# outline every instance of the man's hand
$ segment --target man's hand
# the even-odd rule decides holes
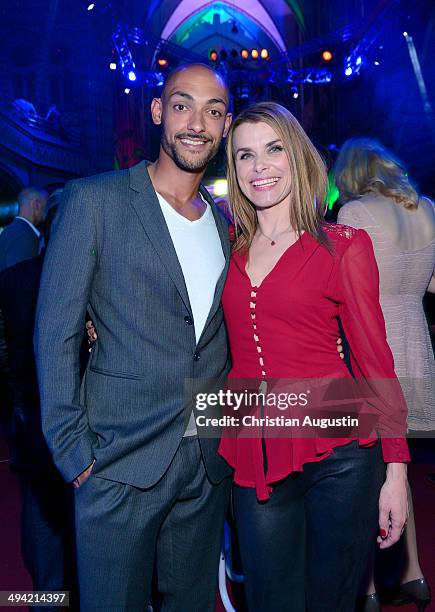
[[[337,352],[338,352],[341,359],[344,359],[344,354],[341,337],[340,336],[337,340]]]
[[[95,462],[95,458],[92,463],[80,474],[73,480],[73,484],[74,488],[79,488],[89,477],[92,471]]]

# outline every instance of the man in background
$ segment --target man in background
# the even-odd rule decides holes
[[[10,370],[9,377],[10,394],[12,402],[12,414],[10,428],[11,467],[19,476],[22,492],[21,537],[21,550],[24,563],[31,577],[34,591],[73,590],[74,582],[74,569],[72,540],[70,491],[57,470],[54,464],[44,439],[41,426],[39,397],[33,348],[34,320],[44,253],[38,256],[26,259],[0,272],[0,305],[4,320]],[[48,200],[46,218],[43,225],[45,238],[48,243],[51,224],[58,206],[59,194],[55,193]]]
[[[28,187],[19,192],[18,199],[19,209],[17,217],[0,233],[0,272],[22,261],[36,257],[39,251],[42,238],[38,228],[41,224],[48,195],[46,191],[38,187]],[[10,417],[11,401],[7,388],[10,374],[8,365],[7,345],[6,347],[3,316],[0,310],[0,419],[8,421]]]
[[[20,192],[18,196],[19,209],[18,214],[12,222],[6,227],[0,235],[0,271],[12,266],[21,261],[32,258],[37,256],[41,239],[41,233],[39,229],[44,216],[44,212],[48,196],[46,191],[38,187],[27,187]]]

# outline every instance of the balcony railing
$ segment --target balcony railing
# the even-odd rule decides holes
[[[46,117],[42,117],[37,113],[32,104],[25,101],[17,100],[14,103],[0,106],[0,113],[7,116],[21,126],[29,128],[34,132],[38,132],[39,137],[44,136],[54,139],[59,140],[72,146],[83,148],[84,144],[83,140],[80,135],[69,128],[62,125],[62,115],[53,107]]]
[[[101,171],[93,155],[84,145],[78,136],[62,132],[61,128],[48,120],[21,110],[11,105],[0,105],[0,147],[13,152],[18,156],[32,163],[52,169],[56,175],[59,170],[62,174],[74,176],[85,176]]]

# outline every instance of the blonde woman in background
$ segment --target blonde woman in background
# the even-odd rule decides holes
[[[435,362],[422,302],[426,290],[435,293],[435,208],[430,200],[419,195],[409,179],[402,162],[375,140],[360,138],[348,140],[343,146],[336,162],[335,177],[342,201],[347,202],[338,213],[338,222],[366,230],[372,240],[380,275],[380,300],[386,324],[387,338],[393,354],[396,373],[400,380],[408,405],[408,428],[410,433],[435,431]],[[411,495],[409,490],[410,515],[404,537],[407,551],[407,561],[401,584],[394,593],[393,600],[397,603],[413,602],[423,611],[430,601],[430,592],[419,563]],[[372,610],[380,609],[372,576],[366,608]]]

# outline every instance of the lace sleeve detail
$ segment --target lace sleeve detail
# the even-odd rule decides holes
[[[393,357],[386,338],[385,323],[379,301],[379,275],[371,241],[365,230],[357,230],[342,257],[339,270],[340,316],[346,336],[349,342],[355,376],[365,379],[370,389],[370,406],[377,415],[377,430],[382,439],[383,456],[386,462],[400,462],[409,461],[409,452],[405,438],[406,430],[407,408],[399,382],[395,374]]]

